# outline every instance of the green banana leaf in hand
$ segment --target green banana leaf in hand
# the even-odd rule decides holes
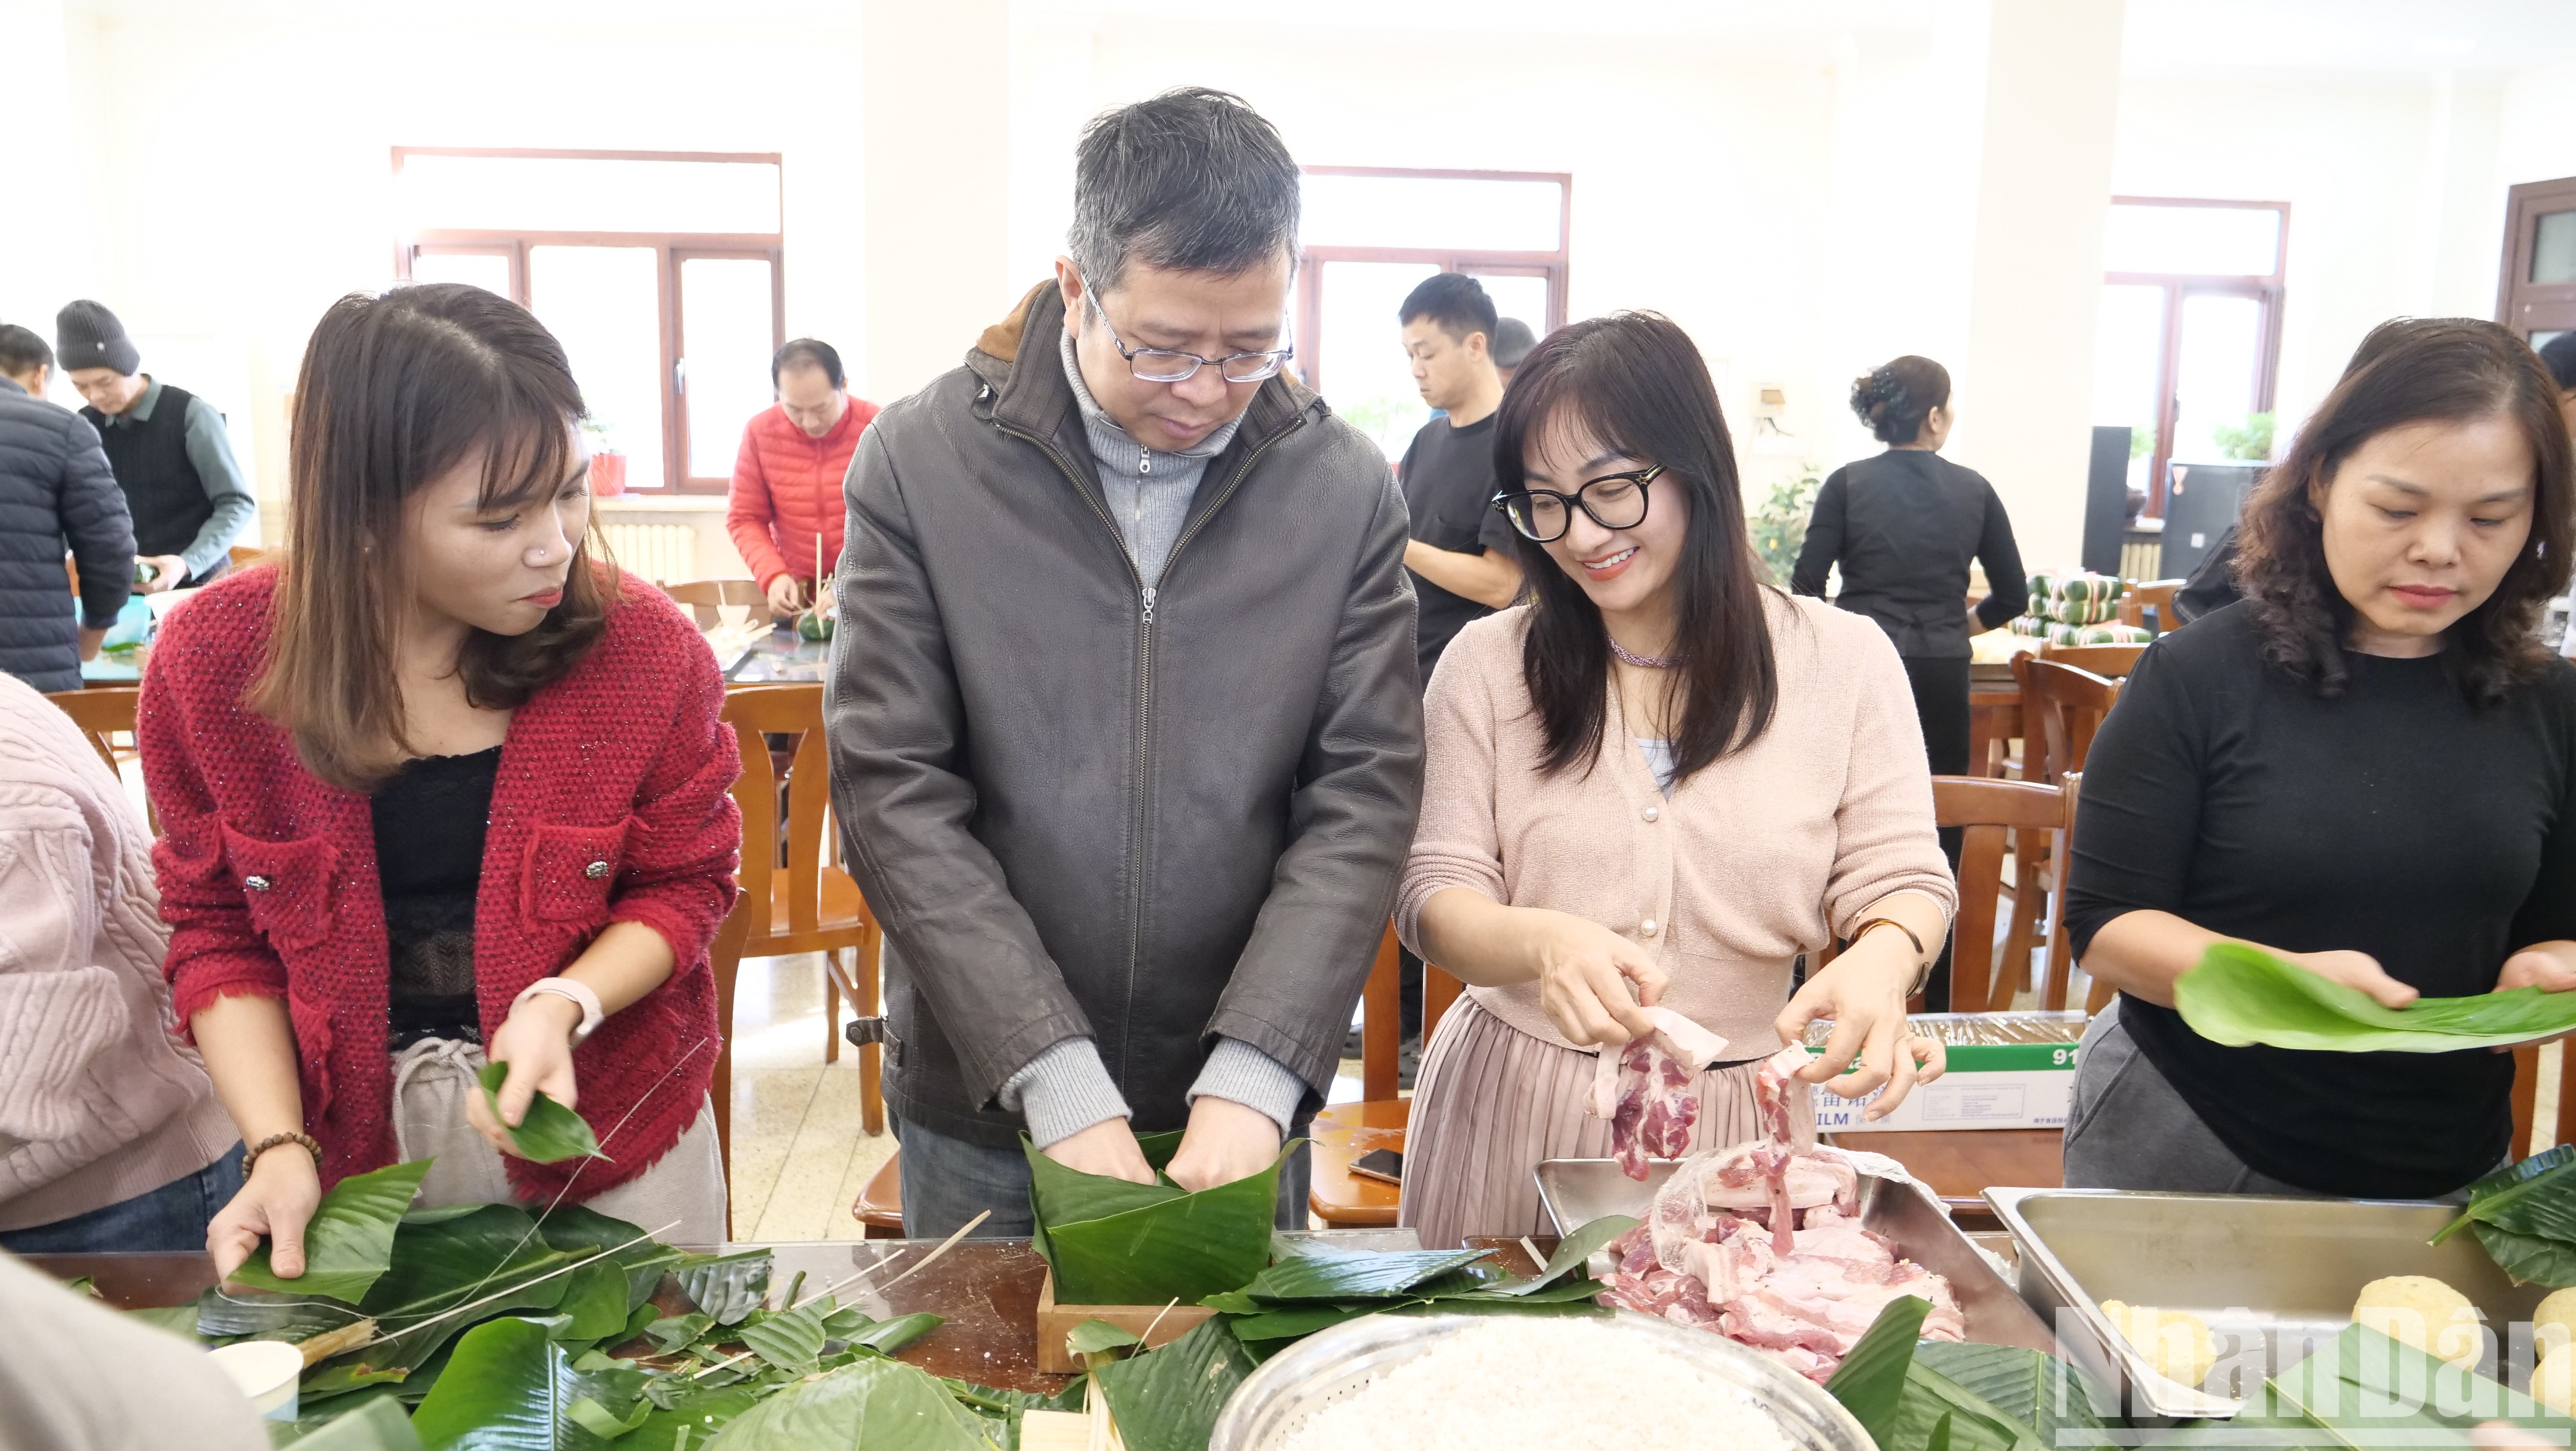
[[[2308,1051],[2432,1053],[2517,1045],[2576,1031],[2576,992],[2550,994],[2536,987],[2465,997],[2420,999],[2404,1009],[2387,1008],[2365,994],[2252,947],[2221,942],[2209,948],[2198,965],[2176,981],[2175,1002],[2185,1022],[2203,1037],[2226,1046],[2258,1044]]]
[[[542,1164],[583,1157],[606,1159],[589,1124],[574,1111],[539,1091],[534,1092],[521,1124],[512,1129],[501,1118],[496,1096],[509,1075],[507,1063],[487,1063],[478,1076],[486,1107],[503,1127],[518,1157]]]
[[[1037,1228],[1033,1241],[1054,1272],[1056,1300],[1063,1304],[1124,1305],[1194,1303],[1204,1296],[1242,1287],[1267,1266],[1281,1167],[1298,1142],[1284,1145],[1279,1157],[1260,1173],[1194,1193],[1173,1184],[1161,1174],[1179,1148],[1180,1132],[1140,1135],[1138,1142],[1159,1180],[1151,1186],[1077,1171],[1048,1158],[1023,1134],[1023,1149],[1031,1168],[1031,1196]]]
[[[294,1280],[277,1276],[270,1263],[271,1247],[264,1244],[228,1277],[231,1283],[280,1293],[323,1296],[355,1303],[390,1266],[396,1228],[432,1163],[424,1159],[344,1178],[324,1194],[304,1233],[305,1272]]]

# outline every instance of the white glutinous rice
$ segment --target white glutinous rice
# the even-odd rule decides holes
[[[1773,1416],[1742,1390],[1716,1379],[1690,1360],[1585,1319],[1515,1315],[1494,1317],[1440,1336],[1432,1348],[1391,1368],[1308,1418],[1279,1444],[1279,1451],[1392,1451],[1457,1446],[1482,1451],[1639,1451],[1643,1448],[1723,1448],[1727,1451],[1790,1451],[1791,1443]]]

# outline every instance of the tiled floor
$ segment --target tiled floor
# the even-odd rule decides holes
[[[826,1066],[822,960],[810,955],[743,961],[737,981],[734,1023],[731,1189],[736,1240],[765,1242],[861,1238],[861,1228],[850,1207],[866,1181],[895,1150],[892,1133],[863,1133],[858,1050],[844,1045],[839,1063]]]

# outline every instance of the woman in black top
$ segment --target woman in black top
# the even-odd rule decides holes
[[[1932,772],[1965,775],[1969,765],[1969,638],[2021,615],[2027,588],[2009,518],[1987,479],[1937,456],[1951,429],[1950,379],[1941,364],[1905,355],[1855,381],[1850,404],[1889,450],[1833,472],[1820,489],[1790,586],[1795,593],[1824,597],[1830,568],[1839,563],[1843,582],[1837,605],[1874,618],[1892,638],[1910,678]],[[1990,591],[1972,612],[1965,606],[1972,558],[1984,566]]]
[[[2374,331],[2284,461],[2259,484],[2242,517],[2239,575],[2247,598],[2162,638],[2145,655],[2090,750],[2073,850],[2067,916],[2084,967],[2122,992],[2084,1038],[2065,1146],[2069,1186],[2406,1198],[2448,1195],[2509,1157],[2512,1059],[2492,1052],[2350,1054],[2217,1045],[2191,1031],[2172,1007],[2175,981],[2216,941],[2249,941],[2390,1006],[2527,986],[2576,989],[2576,669],[2538,647],[2537,613],[2569,580],[2572,451],[2552,383],[2524,343],[2492,322],[2397,320]]]

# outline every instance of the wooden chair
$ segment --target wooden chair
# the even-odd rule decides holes
[[[2029,967],[2029,957],[2006,958],[1999,973],[1994,964],[1995,920],[2004,890],[2004,858],[2011,833],[2057,833],[2063,828],[2065,812],[2062,789],[2036,783],[1935,775],[1933,780],[1937,825],[1965,830],[1958,875],[1959,906],[1952,933],[1952,1011],[1983,1012],[2007,1010]]]
[[[875,1012],[878,1004],[880,929],[855,881],[834,860],[821,684],[784,684],[729,690],[720,714],[746,743],[733,795],[741,811],[744,841],[736,915],[749,914],[741,955],[762,957],[819,951],[826,961],[826,1063],[838,1062],[841,1044],[840,1004],[845,997],[861,1016]],[[861,1047],[863,1126],[870,1135],[884,1130],[884,1110],[879,1073],[881,1048]],[[779,842],[779,791],[771,753],[758,745],[769,733],[796,737],[786,787],[785,867],[769,843]],[[842,952],[853,954],[849,967],[843,965]]]
[[[228,551],[230,567],[237,570],[258,562],[271,555],[272,551],[268,546],[234,545]]]
[[[2014,657],[2013,666],[2023,699],[2022,779],[2043,784],[2058,785],[2069,772],[2080,771],[2096,730],[2119,695],[2120,683],[2056,660],[2026,655]],[[2007,936],[2007,951],[2012,961],[2026,961],[2039,944],[2039,924],[2056,866],[2044,843],[2037,838],[2016,836],[2014,910]]]
[[[749,899],[744,897],[724,920],[710,949],[710,963],[717,993],[718,1027],[723,1044],[716,1061],[710,1094],[714,1109],[727,1188],[727,1240],[734,1238],[731,1195],[733,1176],[730,1153],[730,1119],[731,1099],[730,1062],[733,1033],[733,1009],[739,965],[754,915],[743,906]]]
[[[1403,1153],[1412,1103],[1398,1089],[1398,1060],[1402,1035],[1398,944],[1391,924],[1383,938],[1362,998],[1362,1101],[1328,1106],[1317,1115],[1311,1127],[1309,1211],[1329,1228],[1389,1227],[1395,1225],[1400,1193],[1396,1186],[1350,1173],[1349,1164],[1361,1154],[1378,1148]],[[1427,1048],[1444,1016],[1460,996],[1464,985],[1454,976],[1427,962],[1424,967],[1423,1040]]]
[[[866,1182],[852,1206],[851,1214],[863,1224],[863,1239],[898,1239],[904,1237],[900,1149]]]
[[[766,607],[766,595],[755,581],[747,579],[703,579],[668,585],[665,591],[674,602],[689,606],[700,629],[705,630],[722,623],[719,607],[739,605],[752,607],[755,620]]]
[[[2068,666],[2110,679],[2126,679],[2148,647],[2142,644],[2120,644],[2065,646],[2043,641],[2036,654],[2039,659]]]
[[[139,687],[103,687],[49,693],[47,698],[69,716],[113,774],[121,776],[121,764],[136,757],[139,749],[133,738],[137,727]],[[146,796],[147,820],[155,836],[160,835],[157,812]]]
[[[2160,634],[2176,628],[2179,623],[2174,614],[2174,597],[2188,581],[2179,579],[2154,581],[2127,581],[2117,608],[2119,622],[2133,627],[2147,628],[2145,613],[2150,607],[2156,611],[2155,630]]]
[[[2533,1045],[2514,1048],[2515,1073],[2511,1098],[2514,1131],[2509,1156],[2517,1160],[2533,1152],[2576,1140],[2576,1083],[2566,1071],[2565,1043]],[[2544,1054],[2561,1054],[2561,1073],[2556,1118],[2542,1144],[2533,1145],[2537,1085]]]

